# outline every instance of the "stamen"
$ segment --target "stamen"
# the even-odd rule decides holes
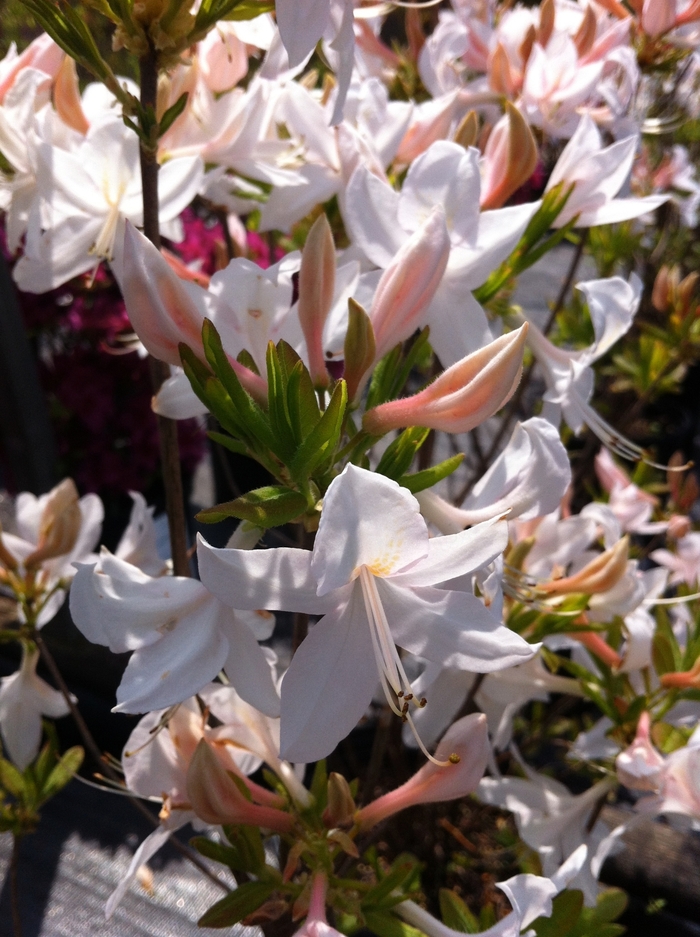
[[[125,758],[131,757],[143,750],[154,741],[157,736],[167,725],[176,712],[180,705],[179,703],[172,706],[165,711],[157,724],[149,730],[149,738],[141,745],[135,749],[123,753]]]
[[[658,605],[670,605],[686,603],[700,598],[700,592],[696,592],[685,596],[679,596],[664,598],[649,599],[644,601],[643,606],[650,607]]]
[[[682,466],[672,466],[659,464],[649,459],[647,451],[620,434],[597,413],[591,406],[580,399],[580,404],[585,416],[586,424],[608,449],[627,461],[641,462],[663,471],[686,471],[694,465],[691,461]]]
[[[359,575],[380,682],[389,707],[404,723],[408,723],[420,749],[431,762],[443,768],[459,762],[459,756],[453,753],[447,761],[440,761],[430,754],[419,736],[409,711],[411,702],[419,708],[424,708],[427,702],[426,698],[416,699],[402,663],[401,659],[394,643],[373,575],[366,566],[362,566]]]

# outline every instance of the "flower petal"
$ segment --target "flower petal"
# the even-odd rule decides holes
[[[308,763],[327,756],[340,740],[348,734],[365,712],[379,681],[374,660],[370,631],[360,588],[355,586],[345,607],[325,616],[312,629],[297,651],[282,683],[281,756],[288,761]]]

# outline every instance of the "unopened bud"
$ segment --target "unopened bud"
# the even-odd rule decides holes
[[[540,6],[540,20],[537,32],[537,41],[542,47],[546,47],[553,32],[555,21],[555,5],[554,0],[543,0]]]
[[[690,310],[691,299],[696,287],[700,274],[694,271],[684,278],[678,286],[677,293],[680,310],[683,316],[687,315]]]
[[[191,759],[187,774],[187,795],[193,810],[205,822],[218,825],[227,823],[256,825],[280,832],[289,832],[293,820],[290,815],[274,808],[257,805],[248,800],[237,784],[244,784],[242,780],[237,783],[219,761],[206,740],[201,739]]]
[[[698,657],[692,668],[684,672],[673,672],[664,674],[660,676],[660,682],[664,687],[680,689],[700,689],[700,657]]]
[[[669,518],[667,533],[672,539],[679,539],[687,535],[691,529],[691,521],[687,516],[674,514]]]
[[[49,493],[42,514],[39,526],[39,536],[37,548],[25,559],[25,569],[35,568],[46,560],[68,554],[74,546],[79,533],[82,521],[77,489],[72,479],[65,479]]]
[[[595,40],[597,31],[597,22],[595,14],[591,5],[589,3],[586,7],[583,19],[574,37],[574,41],[578,54],[579,58],[585,56],[591,49]]]
[[[652,304],[657,311],[661,312],[665,312],[670,308],[672,301],[672,272],[667,265],[663,265],[659,270],[655,279],[651,297]],[[674,273],[677,273],[677,268],[673,268]]]
[[[343,376],[346,381],[349,401],[353,401],[361,385],[363,376],[367,373],[375,359],[376,351],[376,346],[372,322],[363,307],[351,297],[348,302],[349,308],[348,326],[344,346],[344,371]]]
[[[489,83],[491,89],[497,93],[509,97],[518,90],[517,87],[518,83],[515,77],[512,73],[507,53],[501,43],[499,42],[490,56],[488,67]]]
[[[356,805],[347,781],[342,775],[332,771],[328,779],[327,788],[327,806],[323,813],[323,820],[328,828],[351,826],[356,809]]]
[[[479,122],[477,114],[474,110],[470,110],[462,119],[459,124],[455,133],[454,141],[465,148],[471,147],[475,146],[478,137],[479,129]]]
[[[538,155],[536,142],[529,126],[520,111],[507,101],[505,115],[499,120],[488,139],[484,153],[485,172],[482,183],[481,208],[487,210],[501,207],[513,193],[531,177],[537,165]]]
[[[589,595],[605,592],[611,589],[625,574],[627,567],[629,548],[629,539],[626,535],[612,547],[600,554],[577,573],[571,576],[539,585],[538,588],[550,595],[563,595],[577,593]]]
[[[530,57],[537,35],[534,25],[530,25],[520,46],[519,52],[522,62],[523,69],[525,69]]]
[[[334,299],[336,266],[335,249],[332,232],[324,212],[316,220],[310,229],[303,252],[299,274],[299,293],[298,316],[307,346],[311,378],[316,388],[326,388],[329,383],[329,375],[326,367],[323,349],[323,329]]]
[[[59,117],[65,124],[84,136],[87,132],[90,125],[83,111],[79,90],[77,71],[75,62],[71,57],[66,55],[57,73],[53,91],[54,106]]]
[[[363,420],[363,429],[372,435],[382,435],[391,430],[411,426],[420,426],[452,433],[467,432],[493,415],[511,396],[520,380],[523,350],[528,327],[526,322],[520,329],[502,336],[453,365],[422,391],[415,395],[385,403],[367,412]]]

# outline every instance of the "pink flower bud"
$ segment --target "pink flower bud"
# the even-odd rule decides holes
[[[187,774],[187,792],[189,801],[196,814],[207,823],[216,824],[234,823],[259,826],[283,833],[291,831],[293,820],[289,814],[274,808],[254,804],[248,800],[228,773],[221,764],[206,741],[201,739],[190,762]]]
[[[208,302],[215,303],[215,297],[203,290],[193,293],[198,287],[186,284],[175,274],[170,265],[152,243],[127,222],[124,241],[123,268],[120,285],[130,320],[141,341],[152,356],[169,364],[180,366],[179,344],[183,343],[189,346],[197,356],[204,360],[201,332]],[[246,390],[260,402],[267,403],[267,385],[264,380],[229,356],[229,362]]]
[[[651,37],[657,37],[671,30],[676,23],[676,4],[670,0],[644,0],[641,18],[641,27],[646,34]]]
[[[446,761],[457,754],[459,761],[443,767],[429,761],[411,778],[400,787],[380,797],[357,812],[356,818],[361,830],[365,831],[396,812],[421,803],[431,803],[456,799],[467,795],[475,790],[486,768],[489,752],[486,715],[475,714],[464,717],[453,724],[440,741],[435,752],[436,760]]]
[[[450,251],[450,240],[446,225],[444,210],[441,205],[437,205],[423,224],[406,242],[398,252],[390,265],[384,272],[378,284],[370,314],[376,342],[376,359],[382,358],[393,346],[409,337],[422,322],[422,316],[433,297],[441,281],[447,265]]]
[[[571,576],[541,584],[537,587],[550,595],[564,595],[578,593],[590,595],[608,591],[621,579],[627,569],[629,550],[629,537],[623,537],[614,546],[600,554],[578,572]]]
[[[381,435],[393,429],[410,426],[422,426],[453,433],[466,432],[493,415],[511,396],[520,380],[523,351],[527,329],[527,322],[520,329],[502,336],[453,365],[426,388],[415,395],[383,404],[367,412],[363,420],[364,430],[373,435]]]
[[[688,671],[678,672],[672,672],[664,674],[660,677],[660,682],[664,687],[682,689],[700,689],[700,656]]]
[[[310,373],[315,387],[322,389],[329,385],[329,376],[326,366],[323,345],[323,329],[333,302],[335,287],[336,257],[332,231],[324,212],[315,221],[309,232],[302,256],[299,274],[299,293],[298,316],[307,346]]]
[[[501,207],[513,193],[531,177],[536,167],[538,158],[536,142],[528,124],[518,109],[507,101],[505,115],[498,121],[488,139],[484,153],[485,170],[482,178],[481,209],[495,209]]]

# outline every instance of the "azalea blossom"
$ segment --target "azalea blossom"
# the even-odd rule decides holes
[[[34,760],[39,750],[42,732],[42,717],[58,718],[69,714],[69,707],[62,693],[50,686],[35,673],[39,657],[39,650],[29,650],[23,645],[21,667],[16,673],[0,679],[0,731],[7,756],[21,772]]]
[[[471,294],[512,250],[539,204],[535,202],[481,213],[479,208],[481,187],[478,150],[439,140],[412,163],[400,193],[359,165],[348,184],[346,222],[355,244],[374,265],[386,269],[413,234],[419,230],[436,206],[442,206],[449,236],[450,251],[445,272],[430,302],[423,310],[414,327],[430,324],[432,345],[445,368],[493,340],[484,312]]]
[[[143,212],[137,136],[119,120],[108,118],[91,126],[81,143],[71,152],[43,142],[37,149],[37,182],[42,211],[33,214],[24,254],[14,267],[14,277],[20,289],[32,292],[43,292],[61,285],[73,277],[95,268],[102,259],[113,260],[121,245],[125,217],[140,226]],[[192,200],[199,190],[202,177],[202,165],[198,157],[185,157],[167,162],[159,171],[160,221],[171,222]]]
[[[218,601],[200,581],[183,577],[152,577],[103,549],[97,564],[79,564],[70,597],[71,614],[76,625],[90,641],[106,645],[115,653],[133,652],[118,689],[116,711],[138,713],[174,705],[196,693],[223,669],[241,696],[265,713],[275,716],[279,714],[279,701],[266,659],[257,641],[269,637],[274,623],[273,616],[237,612]]]
[[[202,582],[226,604],[234,600],[239,607],[282,609],[323,615],[297,651],[282,684],[281,754],[291,761],[312,761],[325,756],[354,726],[365,712],[379,680],[392,710],[409,721],[416,701],[395,644],[427,659],[484,673],[528,659],[536,650],[500,624],[472,593],[438,586],[487,564],[504,548],[507,536],[505,523],[486,524],[453,536],[430,539],[416,499],[396,482],[349,464],[328,488],[313,552],[286,548],[250,551],[214,549],[200,539],[198,551]]]
[[[581,227],[615,223],[649,213],[665,202],[668,196],[658,196],[617,198],[618,193],[629,178],[638,145],[637,135],[631,135],[604,148],[599,130],[590,116],[584,114],[551,173],[546,192],[563,182],[564,189],[573,184],[574,188],[561,212],[554,223],[554,227],[561,227],[576,217],[576,226]]]

